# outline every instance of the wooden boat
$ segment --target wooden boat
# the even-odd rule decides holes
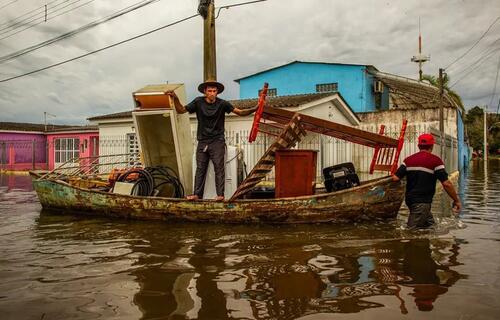
[[[191,201],[184,199],[153,196],[135,196],[99,191],[99,184],[104,182],[101,168],[108,165],[103,157],[76,160],[73,167],[63,166],[43,175],[32,173],[34,186],[43,207],[68,212],[134,219],[178,221],[238,223],[313,223],[384,219],[396,217],[404,196],[403,183],[393,182],[390,176],[365,182],[351,188],[335,192],[316,194],[306,196],[269,199],[241,199],[251,190],[273,169],[276,150],[293,148],[306,135],[306,131],[327,135],[374,148],[374,155],[370,168],[371,173],[375,170],[394,172],[398,162],[399,155],[403,145],[406,122],[404,122],[399,139],[394,139],[383,135],[383,125],[378,134],[285,110],[264,106],[267,84],[263,88],[259,102],[259,107],[255,115],[250,140],[254,140],[262,120],[269,120],[264,124],[275,130],[261,128],[259,131],[277,137],[228,201],[220,202],[205,200]],[[130,163],[130,154],[125,154],[120,161],[113,161],[112,165]],[[92,181],[91,176],[98,178]]]
[[[387,219],[396,217],[404,196],[404,190],[402,184],[393,182],[389,176],[362,183],[360,186],[336,192],[291,198],[275,199],[245,199],[223,202],[218,202],[211,200],[190,201],[182,199],[120,195],[106,192],[91,190],[71,185],[66,182],[58,180],[42,179],[36,173],[32,173],[34,188],[43,207],[53,209],[64,212],[130,219],[176,221],[231,223],[316,223]]]

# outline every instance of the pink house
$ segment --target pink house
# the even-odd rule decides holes
[[[47,138],[49,171],[66,162],[67,161],[76,157],[82,158],[98,156],[99,146],[99,132],[97,126],[81,126],[77,127],[61,128],[48,131],[46,134]]]
[[[99,137],[97,126],[84,126],[50,125],[46,126],[41,124],[5,122],[0,122],[0,171],[24,171],[38,169],[51,170],[65,162],[76,157],[82,158],[98,155]]]

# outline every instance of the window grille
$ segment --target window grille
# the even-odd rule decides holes
[[[316,84],[316,91],[317,93],[330,92],[338,92],[338,83],[325,83],[323,84]]]

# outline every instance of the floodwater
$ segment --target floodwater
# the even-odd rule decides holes
[[[402,229],[408,213],[403,210],[395,222],[346,225],[267,226],[232,226],[201,224],[173,224],[111,220],[58,215],[49,211],[42,211],[28,177],[0,176],[0,319],[373,319],[498,319],[500,312],[500,256],[499,251],[500,161],[491,160],[486,173],[482,162],[474,162],[458,182],[465,207],[458,220],[451,215],[448,199],[437,194],[434,204],[434,213],[439,225],[434,230],[415,232]]]

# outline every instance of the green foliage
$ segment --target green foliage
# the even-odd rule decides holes
[[[483,124],[484,111],[481,107],[476,106],[467,111],[464,121],[469,142],[474,150],[483,150],[483,140],[484,122]],[[489,150],[490,153],[496,153],[500,148],[500,117],[495,114],[490,114],[487,114],[488,137],[487,135]]]
[[[461,98],[458,94],[458,93],[454,91],[449,88],[450,79],[448,75],[445,73],[443,77],[443,87],[444,89],[448,94],[459,106],[463,107],[462,99]],[[432,85],[439,88],[440,86],[438,77],[431,75],[425,74],[422,76],[422,80],[426,80],[427,81]]]

